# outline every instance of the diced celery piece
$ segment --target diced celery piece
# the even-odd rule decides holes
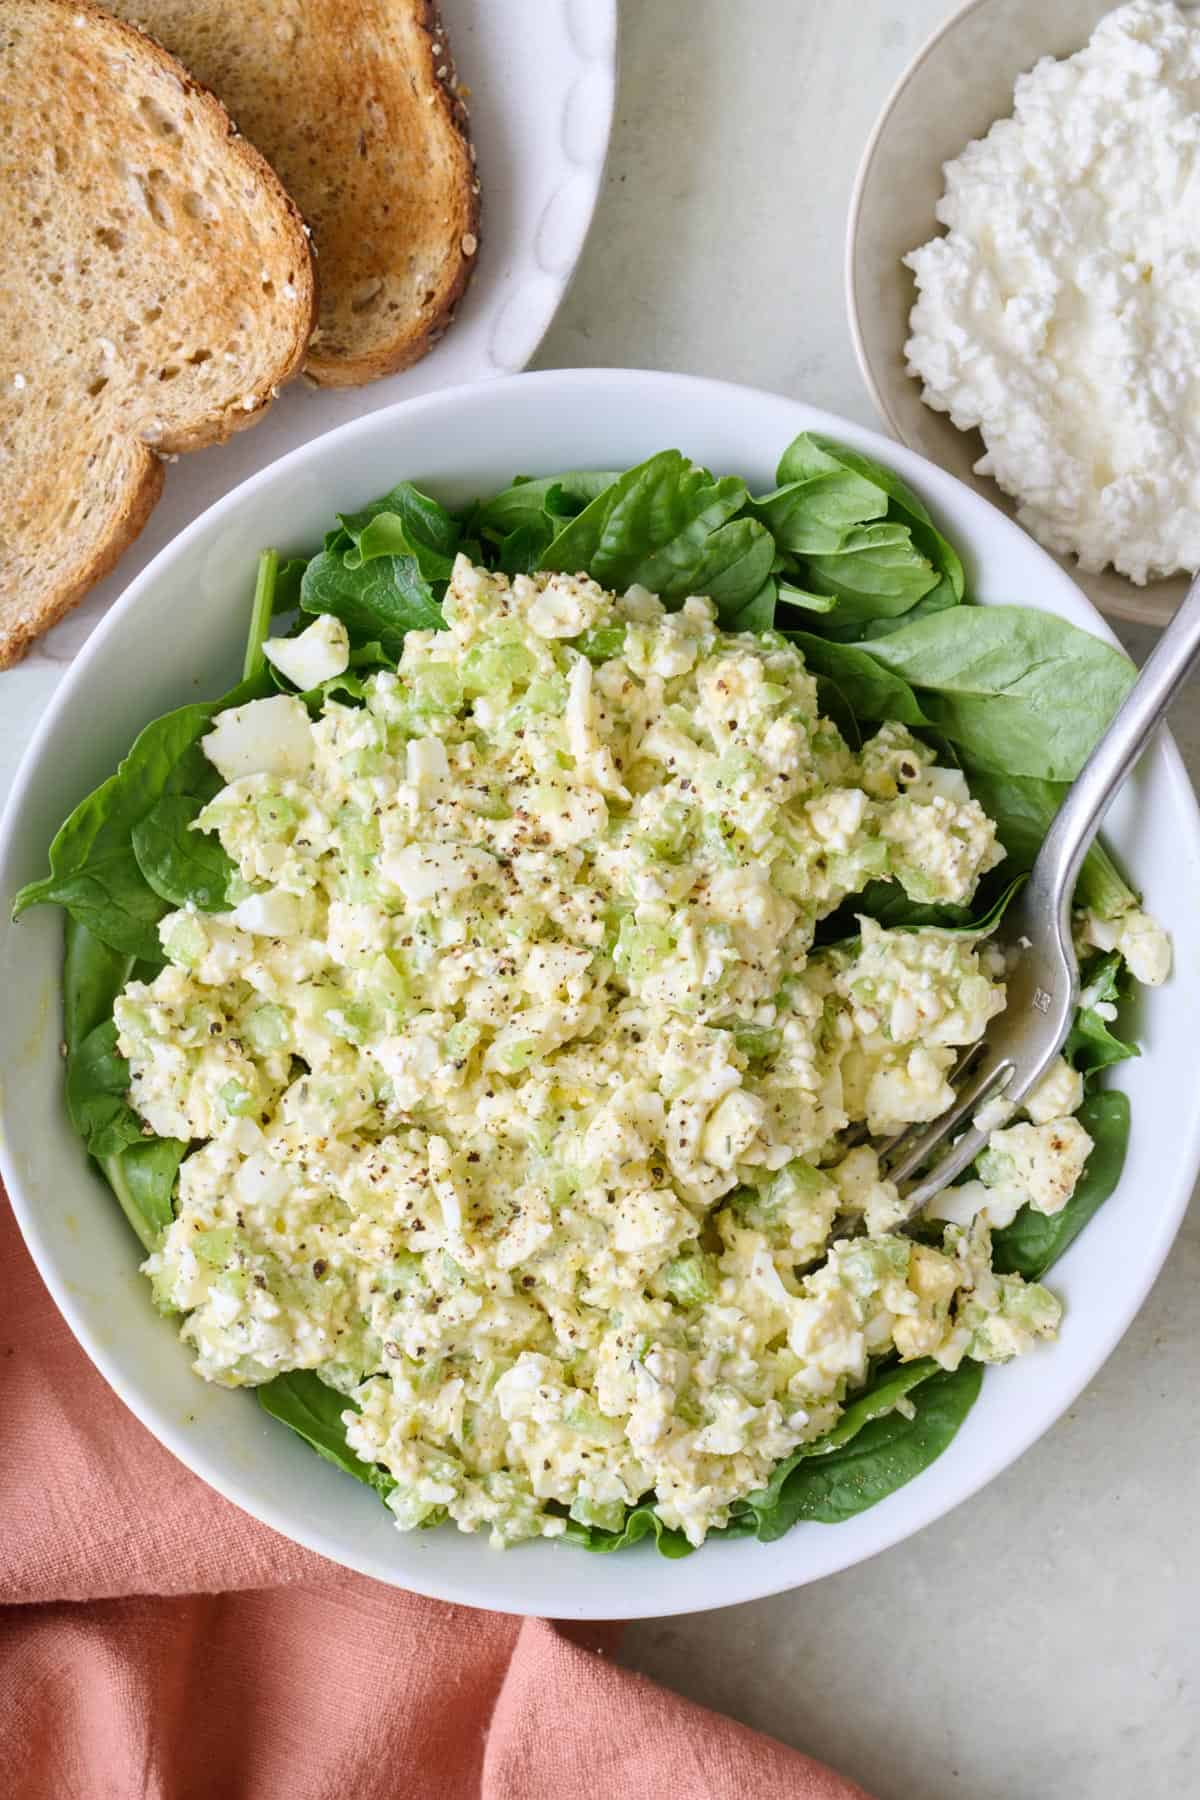
[[[593,628],[573,641],[574,647],[595,664],[620,656],[625,649],[627,628],[623,623]]]
[[[573,1171],[559,1169],[553,1172],[549,1177],[548,1190],[551,1206],[556,1209],[570,1202],[578,1194],[580,1187],[580,1178]]]
[[[580,1493],[572,1500],[569,1510],[570,1517],[580,1523],[601,1529],[612,1531],[620,1531],[625,1519],[625,1506],[621,1501],[601,1502]]]
[[[908,1241],[897,1238],[854,1240],[842,1255],[839,1266],[842,1280],[858,1297],[866,1297],[876,1292],[889,1280],[898,1278],[902,1280],[907,1276],[911,1249]]]
[[[490,792],[474,796],[473,802],[474,809],[478,815],[484,818],[497,821],[506,819],[512,816],[511,807],[502,795]]]
[[[528,1068],[538,1054],[538,1040],[532,1037],[517,1040],[497,1050],[497,1061],[500,1067],[508,1072],[517,1072]]]
[[[424,1278],[422,1269],[423,1257],[415,1253],[401,1250],[394,1253],[391,1261],[382,1268],[374,1283],[377,1290],[387,1292],[394,1298],[400,1297],[416,1285],[424,1285]]]
[[[380,774],[383,770],[384,764],[383,754],[380,749],[365,747],[349,752],[340,759],[340,767],[347,777],[353,779],[368,777]]]
[[[463,702],[463,687],[456,667],[450,663],[432,662],[418,665],[408,676],[419,704],[424,707],[447,712],[456,712]]]
[[[263,833],[270,838],[282,837],[296,823],[297,813],[295,806],[286,796],[275,793],[265,793],[255,800],[255,810],[259,825]]]
[[[376,1028],[376,1019],[372,1008],[367,1001],[348,1000],[343,996],[340,1005],[331,1006],[326,1013],[326,1023],[333,1034],[359,1047],[368,1040]]]
[[[226,901],[229,907],[234,907],[242,901],[263,890],[259,884],[247,880],[235,869],[227,878],[226,887]]]
[[[370,976],[373,995],[388,1010],[394,1013],[406,1013],[411,1005],[411,991],[407,977],[397,965],[392,954],[382,952],[370,964]]]
[[[1058,1324],[1062,1315],[1062,1304],[1051,1290],[1039,1283],[1025,1283],[1015,1277],[1004,1284],[1002,1308],[1004,1315],[1034,1331],[1053,1330]]]
[[[287,1040],[289,1033],[289,1016],[285,1009],[273,1003],[264,1003],[246,1015],[241,1024],[241,1030],[255,1052],[261,1055],[282,1047]]]
[[[202,959],[208,947],[208,939],[204,928],[192,914],[181,912],[173,916],[161,935],[164,949],[171,962],[185,968],[192,968]]]
[[[530,683],[523,697],[523,707],[531,713],[557,713],[562,711],[565,705],[567,692],[565,682],[559,677],[539,677]]]
[[[736,1047],[752,1064],[763,1064],[777,1057],[782,1046],[782,1032],[776,1028],[751,1025],[736,1025],[731,1029]]]
[[[670,952],[672,945],[668,929],[653,922],[638,924],[632,915],[628,915],[622,919],[612,954],[614,965],[618,973],[631,982],[640,982],[653,972]]]
[[[243,1083],[236,1080],[229,1080],[218,1091],[218,1096],[227,1114],[233,1117],[241,1117],[250,1115],[258,1109],[258,1097],[254,1091]]]
[[[642,840],[656,856],[673,860],[682,853],[687,843],[692,819],[692,811],[679,800],[670,800],[663,806],[654,820],[642,833]]]
[[[624,1427],[619,1420],[612,1419],[594,1409],[580,1403],[564,1413],[564,1423],[580,1434],[600,1443],[615,1444],[623,1442],[625,1437]]]
[[[976,1171],[982,1181],[989,1187],[999,1187],[1012,1184],[1015,1176],[1015,1167],[1012,1157],[1005,1152],[988,1149],[982,1152],[975,1163]]]
[[[529,678],[536,666],[532,655],[525,645],[513,640],[499,639],[473,646],[467,653],[462,662],[462,687],[467,695],[509,694],[515,687]]]
[[[238,1244],[238,1234],[232,1226],[200,1232],[193,1238],[191,1248],[197,1257],[212,1268],[223,1268],[228,1262]]]
[[[364,814],[353,806],[345,805],[338,811],[336,825],[345,849],[355,857],[369,857],[379,852],[381,841],[378,820],[370,814]]]
[[[716,1269],[712,1258],[702,1253],[691,1252],[682,1254],[668,1262],[661,1271],[660,1279],[672,1299],[682,1306],[698,1306],[711,1299],[716,1291]]]
[[[445,1053],[452,1062],[464,1063],[480,1040],[481,1028],[471,1020],[464,1019],[459,1021],[448,1030],[444,1042]]]

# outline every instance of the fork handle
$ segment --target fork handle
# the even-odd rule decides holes
[[[1030,886],[1058,902],[1058,915],[1065,942],[1070,942],[1069,917],[1072,898],[1083,860],[1119,787],[1143,751],[1200,654],[1200,580],[1197,576],[1114,718],[1090,754],[1051,825],[1035,863]]]

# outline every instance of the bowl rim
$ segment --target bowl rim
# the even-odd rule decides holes
[[[867,349],[862,323],[859,287],[854,266],[864,199],[881,141],[895,107],[937,45],[971,13],[989,4],[992,0],[965,0],[923,40],[891,86],[881,106],[866,141],[855,174],[847,210],[842,259],[848,328],[861,376],[877,411],[897,441],[911,448],[877,380]]]
[[[214,530],[225,511],[313,459],[322,463],[346,438],[386,428],[393,419],[458,407],[484,394],[492,402],[533,387],[559,388],[569,400],[624,384],[646,399],[649,388],[713,397],[728,406],[752,400],[804,411],[806,428],[867,439],[881,459],[899,453],[963,494],[969,507],[982,506],[1024,541],[1025,551],[1061,584],[1063,573],[1048,554],[997,508],[950,474],[906,446],[892,444],[878,432],[790,397],[710,378],[648,370],[602,368],[538,371],[416,396],[311,439],[224,495],[159,552],[114,604],[64,677],[21,760],[0,819],[0,870],[7,866],[20,814],[43,757],[80,689],[86,688],[94,654],[193,540]],[[687,1581],[644,1616],[666,1617],[769,1597],[864,1562],[946,1516],[1018,1460],[1057,1422],[1099,1372],[1141,1308],[1174,1243],[1200,1162],[1200,1094],[1190,1119],[1182,1122],[1173,1166],[1188,1172],[1143,1239],[1150,1249],[1143,1275],[1095,1325],[1087,1354],[1043,1419],[999,1434],[999,1443],[985,1444],[947,1492],[945,1478],[930,1480],[922,1501],[876,1522],[869,1545],[851,1547],[814,1573],[797,1575],[782,1557],[763,1556],[757,1578],[739,1581],[737,1592],[706,1596],[702,1582]],[[120,1370],[119,1361],[84,1317],[50,1249],[40,1245],[36,1205],[14,1160],[8,1133],[0,1129],[0,1168],[24,1242],[62,1316],[83,1350],[118,1397],[163,1446],[223,1497],[273,1530],[343,1567],[426,1596],[489,1610],[527,1613],[510,1584],[500,1594],[480,1594],[478,1580],[440,1571],[427,1580],[420,1570],[385,1571],[373,1558],[252,1490],[252,1486],[187,1436],[161,1406]],[[1159,768],[1174,801],[1188,815],[1192,840],[1200,848],[1200,810],[1175,742],[1164,729],[1157,744]],[[615,1601],[566,1603],[556,1616],[571,1618],[628,1618],[637,1610],[619,1602],[628,1585],[614,1582]],[[1075,585],[1095,636],[1116,643],[1107,623]]]

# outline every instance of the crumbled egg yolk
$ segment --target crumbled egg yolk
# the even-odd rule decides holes
[[[115,1012],[135,1108],[156,1133],[200,1142],[181,1164],[177,1218],[147,1265],[162,1303],[180,1310],[199,1374],[234,1387],[309,1368],[346,1396],[349,1444],[396,1480],[389,1502],[402,1528],[449,1518],[500,1543],[563,1532],[566,1518],[615,1528],[628,1505],[653,1492],[662,1521],[697,1543],[794,1448],[828,1431],[874,1356],[1003,1359],[1054,1331],[1059,1307],[1047,1292],[992,1273],[983,1207],[932,1247],[895,1234],[902,1210],[871,1149],[842,1141],[852,1124],[888,1132],[938,1114],[959,1048],[976,1040],[1004,1001],[1002,961],[968,933],[885,930],[864,918],[857,940],[813,953],[817,923],[871,880],[897,880],[914,898],[966,902],[1000,855],[993,827],[955,772],[894,723],[853,753],[818,709],[816,683],[783,637],[722,634],[704,598],[670,614],[642,588],[617,597],[580,576],[494,576],[459,558],[445,602],[445,630],[409,633],[398,671],[369,677],[362,706],[278,696],[222,714],[204,747],[227,784],[197,820],[234,859],[236,897],[227,913],[174,912],[160,926],[168,966],[124,990]],[[1056,1177],[1041,1169],[1062,1119],[998,1133],[1012,1177],[1052,1207],[1078,1158],[1075,1142]],[[311,654],[339,659],[345,648],[324,632]]]

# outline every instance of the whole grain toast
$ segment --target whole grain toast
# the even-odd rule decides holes
[[[397,371],[417,361],[442,334],[470,275],[478,246],[478,186],[447,40],[431,0],[110,0],[114,11],[153,34],[219,96],[241,128],[270,161],[315,233],[321,293],[319,323],[306,363],[306,374],[321,386],[357,385]]]
[[[155,43],[87,0],[0,0],[0,595],[0,668],[12,663],[109,569],[143,525],[162,488],[161,455],[211,444],[254,422],[301,363],[315,314],[315,280],[304,223],[260,153],[239,136],[220,103]]]

